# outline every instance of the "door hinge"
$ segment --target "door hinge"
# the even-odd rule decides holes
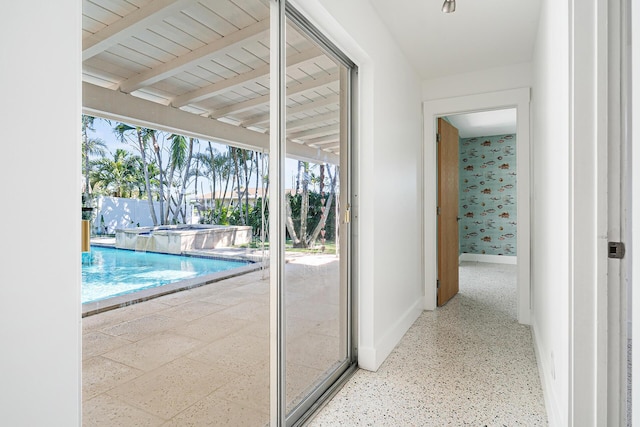
[[[436,136],[436,142],[440,142],[441,138],[441,137],[440,133],[437,133]]]
[[[626,251],[625,246],[623,242],[609,242],[608,245],[608,257],[614,259],[623,259]]]
[[[437,207],[437,215],[440,215],[441,213],[441,208],[439,207]]]
[[[440,287],[440,280],[437,280],[436,283],[436,288],[439,289]]]

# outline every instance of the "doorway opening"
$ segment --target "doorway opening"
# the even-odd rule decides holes
[[[497,164],[505,169],[498,170],[512,172],[512,163],[517,171],[516,183],[508,190],[515,190],[515,195],[508,199],[514,205],[509,205],[510,209],[504,209],[504,200],[500,200],[500,204],[505,212],[484,212],[489,209],[496,209],[482,206],[482,201],[473,199],[478,203],[484,222],[476,225],[484,227],[486,234],[469,237],[488,237],[481,243],[500,247],[484,249],[486,253],[474,254],[487,256],[485,260],[495,260],[494,256],[504,260],[517,255],[517,313],[518,321],[523,324],[530,324],[530,207],[529,100],[529,87],[511,90],[430,101],[424,102],[425,126],[425,174],[424,178],[425,204],[424,208],[425,228],[425,309],[432,310],[438,306],[438,192],[438,144],[436,140],[438,118],[447,117],[451,120],[468,120],[488,114],[498,114],[497,109],[505,114],[515,114],[515,133],[511,122],[511,128],[494,132],[486,131],[480,133],[494,133],[500,136],[515,135],[515,155],[508,151],[515,161],[509,160],[509,169],[502,165],[507,161]],[[490,224],[496,228],[496,239],[501,245],[495,244],[493,234],[487,233],[487,216],[504,214],[501,220],[511,221],[510,208],[515,211],[515,224],[508,224],[515,227],[515,234],[500,229],[495,221]],[[474,154],[481,160],[479,169],[486,173],[488,165],[482,169],[483,162],[491,161],[498,163],[497,157],[501,156],[495,151],[495,160],[483,159],[477,150]],[[496,150],[498,145],[504,145],[504,138],[498,138],[482,147]],[[502,197],[507,189],[500,186],[496,186],[496,193]],[[498,197],[486,184],[488,178],[484,174],[482,178],[491,192],[490,197]],[[509,254],[505,255],[507,243],[511,245],[507,247]],[[494,250],[497,254],[489,253],[488,249]],[[500,182],[494,173],[493,178]],[[461,234],[461,241],[466,236]],[[515,242],[507,242],[512,238]],[[485,143],[484,138],[479,144]],[[467,212],[461,212],[463,217]],[[479,249],[478,242],[475,249]]]
[[[473,263],[517,264],[517,166],[516,162],[517,124],[515,108],[451,115],[438,119],[438,282],[438,307],[444,304],[457,293],[459,277],[464,277],[463,269]]]

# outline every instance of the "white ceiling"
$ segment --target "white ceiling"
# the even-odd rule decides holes
[[[456,12],[449,14],[441,13],[443,0],[370,0],[406,56],[424,80],[479,70],[504,66],[531,61],[539,16],[540,0],[456,0]]]
[[[452,125],[458,129],[459,137],[466,138],[516,133],[516,108],[508,109],[480,112],[469,113],[447,116],[447,118]]]

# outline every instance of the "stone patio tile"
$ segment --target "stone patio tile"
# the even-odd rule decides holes
[[[90,331],[82,334],[82,358],[85,359],[100,355],[107,352],[131,343],[132,342],[123,338],[103,333],[99,331]]]
[[[164,425],[171,427],[230,426],[257,427],[262,427],[267,425],[269,420],[268,414],[256,410],[221,398],[217,395],[213,394],[198,402],[176,416]]]
[[[205,397],[234,378],[237,374],[224,369],[220,365],[212,363],[203,363],[183,357],[162,366],[120,386],[110,390],[108,394],[154,415],[168,420]]]
[[[90,399],[115,387],[142,375],[144,372],[140,370],[112,360],[99,356],[83,361],[82,378],[82,388],[83,400]]]
[[[194,320],[227,308],[228,307],[224,305],[211,303],[197,300],[184,303],[162,311],[160,314],[164,316],[180,319],[188,321]]]
[[[110,359],[144,371],[150,371],[176,359],[185,354],[205,345],[205,343],[196,339],[168,332],[163,332],[149,337],[126,346],[121,347],[104,354],[103,356]]]
[[[184,320],[172,318],[156,314],[152,314],[141,318],[121,323],[111,327],[103,329],[102,332],[130,340],[131,341],[137,341],[152,335],[181,325],[186,323]]]
[[[164,424],[166,420],[148,413],[121,401],[108,395],[103,394],[87,400],[83,401],[83,426],[88,427],[140,426],[141,427],[149,427],[160,426]]]

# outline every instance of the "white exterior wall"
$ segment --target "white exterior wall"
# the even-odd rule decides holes
[[[422,171],[422,145],[421,84],[418,75],[409,65],[369,2],[365,0],[310,0],[293,2],[347,54],[359,65],[360,93],[359,119],[358,176],[360,187],[354,211],[358,221],[359,277],[358,297],[359,303],[359,363],[362,368],[376,370],[422,311],[423,302],[422,251]]]
[[[97,198],[97,213],[93,223],[94,230],[99,230],[98,233],[104,233],[105,231],[101,229],[101,220],[103,217],[106,229],[106,233],[113,234],[118,229],[137,227],[150,227],[154,225],[150,212],[148,200],[143,200],[113,197],[106,197],[102,196]],[[153,202],[156,216],[160,216],[160,202]],[[188,206],[189,211],[191,206]]]
[[[550,1],[543,1],[535,49],[532,100],[532,163],[533,175],[532,286],[533,330],[550,426],[568,426],[569,380],[569,265],[570,261],[569,240],[569,119],[569,29],[568,6],[560,7]]]
[[[28,2],[10,2],[3,5],[3,14],[7,18],[0,29],[0,61],[3,65],[0,86],[4,106],[0,121],[13,138],[3,145],[3,166],[0,170],[0,177],[3,183],[3,198],[19,208],[4,208],[0,214],[0,221],[3,225],[3,248],[0,271],[0,389],[2,414],[0,424],[8,426],[80,426],[80,280],[80,187],[80,138],[81,2],[76,0],[62,0],[34,5]]]

